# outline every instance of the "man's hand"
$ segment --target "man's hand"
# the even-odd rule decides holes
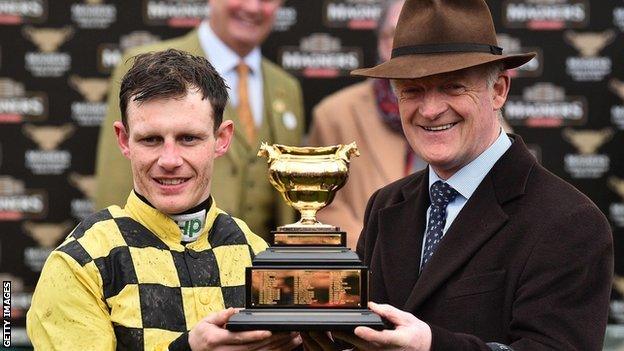
[[[230,308],[225,310],[209,315],[198,323],[189,333],[188,341],[190,346],[193,351],[217,351],[258,350],[280,350],[289,351],[302,343],[301,338],[295,333],[281,333],[273,334],[268,331],[229,332],[224,326],[231,316],[237,312],[234,308]]]
[[[431,347],[432,335],[430,327],[425,323],[408,312],[402,311],[390,305],[382,304],[377,304],[370,301],[369,306],[371,310],[395,325],[395,330],[387,330],[377,331],[367,327],[357,327],[354,332],[356,336],[367,342],[367,345],[362,345],[354,344],[358,349],[365,350],[377,350],[381,349],[386,350],[423,351],[430,351]],[[337,339],[341,336],[336,335]]]
[[[305,348],[310,351],[336,351],[344,349],[344,347],[340,347],[331,339],[340,339],[349,343],[354,346],[356,350],[368,351],[379,350],[424,351],[430,351],[431,347],[431,330],[428,325],[411,314],[400,310],[390,305],[380,305],[370,302],[369,306],[371,310],[395,325],[395,330],[389,330],[377,331],[367,327],[358,327],[354,330],[355,335],[341,332],[333,332],[329,335],[321,332],[311,332],[307,334],[301,334]]]

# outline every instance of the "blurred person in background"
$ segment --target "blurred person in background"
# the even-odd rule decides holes
[[[206,57],[225,80],[230,89],[230,102],[224,111],[224,119],[233,121],[235,128],[231,147],[227,155],[216,160],[213,177],[213,196],[226,212],[244,219],[253,231],[266,238],[271,230],[279,224],[294,222],[294,212],[280,197],[267,180],[267,162],[256,155],[260,142],[300,145],[304,127],[303,103],[300,85],[297,80],[273,63],[261,56],[260,46],[270,33],[277,12],[282,4],[283,0],[208,0],[210,17],[203,21],[198,28],[181,37],[136,48],[127,53],[113,73],[106,117],[100,130],[96,168],[97,193],[95,203],[97,209],[114,204],[121,205],[132,188],[129,163],[117,151],[115,136],[111,127],[113,122],[121,118],[118,106],[119,81],[129,67],[128,58],[140,53],[173,48]]]

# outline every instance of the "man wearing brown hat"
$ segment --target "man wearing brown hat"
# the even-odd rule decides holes
[[[613,246],[610,226],[602,213],[588,198],[538,164],[519,136],[503,134],[497,116],[505,103],[511,80],[506,70],[527,63],[535,54],[505,55],[497,45],[490,12],[483,0],[407,0],[401,12],[394,40],[392,59],[373,68],[354,71],[356,75],[391,79],[398,97],[402,125],[410,145],[430,166],[425,170],[392,183],[373,194],[368,204],[357,252],[371,270],[370,293],[371,308],[395,326],[381,332],[362,327],[355,329],[356,338],[343,336],[361,349],[444,350],[601,350],[606,326],[613,271]],[[333,349],[329,339],[304,337],[309,349]]]

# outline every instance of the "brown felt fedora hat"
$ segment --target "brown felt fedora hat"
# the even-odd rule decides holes
[[[529,61],[535,56],[534,52],[504,56],[502,48],[498,47],[495,30],[490,11],[484,0],[407,0],[401,11],[395,33],[391,60],[371,68],[355,69],[351,75],[381,78],[402,79],[420,78],[437,74],[455,71],[491,62],[503,62],[505,69],[515,68]]]

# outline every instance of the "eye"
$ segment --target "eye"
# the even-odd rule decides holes
[[[160,138],[155,136],[146,136],[148,137],[141,138],[140,141],[141,144],[147,145],[149,146],[158,144],[160,140]]]
[[[443,86],[444,91],[450,94],[455,95],[463,93],[466,89],[465,86],[459,83],[448,83]]]
[[[200,140],[200,138],[194,135],[183,135],[180,139],[181,142],[185,144],[194,144]]]
[[[399,99],[403,100],[406,99],[412,99],[418,96],[422,91],[423,90],[417,87],[409,86],[408,87],[404,87],[400,89],[399,90]]]

